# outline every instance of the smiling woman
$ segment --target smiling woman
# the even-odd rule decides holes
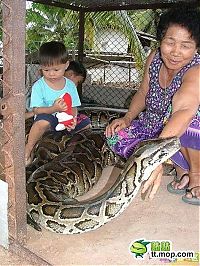
[[[177,72],[193,58],[196,52],[196,44],[194,40],[191,37],[190,33],[184,28],[180,26],[176,25],[169,27],[161,43],[161,55],[167,70],[171,70],[172,74],[173,75],[175,71]]]
[[[147,60],[143,79],[139,89],[132,99],[129,109],[123,118],[114,120],[106,129],[107,142],[114,152],[124,157],[128,158],[134,151],[136,144],[142,140],[157,137],[166,137],[175,136],[179,137],[182,145],[181,150],[171,158],[175,165],[177,175],[176,180],[168,185],[168,191],[178,194],[182,193],[186,195],[182,197],[184,202],[197,205],[200,205],[200,169],[199,165],[200,149],[200,113],[199,100],[200,90],[199,86],[200,78],[200,56],[197,52],[200,42],[200,11],[197,9],[192,9],[188,7],[184,7],[181,9],[172,9],[161,15],[157,30],[157,38],[161,46],[150,54]],[[151,177],[144,186],[143,192],[152,186],[150,198],[154,196],[160,184],[162,173],[162,168],[160,165],[154,172]]]

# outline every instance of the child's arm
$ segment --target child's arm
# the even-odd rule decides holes
[[[77,117],[78,112],[77,107],[72,107],[72,113],[73,117]]]
[[[53,113],[65,111],[67,109],[67,105],[66,104],[62,98],[57,99],[54,103],[53,106],[47,107],[34,107],[33,110],[34,114],[43,114],[41,113],[49,114],[53,114]]]
[[[76,127],[77,123],[77,117],[78,111],[76,107],[72,107],[73,122],[70,122],[72,123],[65,128],[69,131],[72,130]]]
[[[34,112],[32,111],[26,111],[25,114],[25,120],[30,118],[34,116]]]

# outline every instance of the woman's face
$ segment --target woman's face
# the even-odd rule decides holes
[[[182,27],[178,25],[173,25],[168,28],[168,29],[166,33],[161,42],[161,46],[160,47],[161,51],[161,55],[164,63],[167,68],[173,70],[177,71],[190,62],[190,61],[193,57],[197,51],[196,43],[191,37],[191,35],[186,28]]]

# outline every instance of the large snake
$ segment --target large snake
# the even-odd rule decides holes
[[[78,201],[76,197],[84,194],[93,187],[101,176],[103,167],[117,163],[117,157],[106,147],[103,130],[86,129],[80,132],[71,137],[59,133],[56,135],[47,134],[38,144],[35,152],[36,157],[31,166],[27,168],[27,195],[28,201],[27,212],[30,219],[36,224],[56,233],[67,234],[76,234],[94,230],[108,222],[123,212],[137,194],[143,182],[147,180],[154,169],[173,155],[180,147],[179,141],[176,137],[161,139],[155,139],[141,142],[132,156],[125,162],[121,171],[114,184],[103,194],[94,198],[83,201]],[[55,140],[57,140],[58,146]]]

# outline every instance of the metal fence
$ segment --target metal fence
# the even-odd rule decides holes
[[[0,180],[8,185],[8,207],[8,223],[10,240],[22,243],[26,242],[26,192],[24,160],[25,127],[24,123],[25,99],[29,97],[32,85],[39,77],[37,52],[41,44],[46,41],[57,40],[64,42],[69,52],[70,60],[82,60],[88,72],[87,78],[81,89],[79,89],[82,103],[86,105],[94,104],[108,107],[127,108],[134,93],[138,88],[141,80],[145,60],[150,50],[156,46],[155,33],[155,24],[162,10],[121,11],[84,13],[32,3],[26,9],[24,0],[13,1],[7,0],[0,0],[0,127]],[[6,239],[5,247],[8,243],[7,237],[0,233],[0,244]],[[25,15],[26,17],[26,48],[25,45]],[[6,224],[0,214],[0,224]],[[26,58],[26,67],[24,67],[24,58]],[[6,201],[0,205],[7,205]]]
[[[96,12],[86,13],[84,17],[84,34],[83,53],[81,59],[87,70],[87,78],[82,87],[80,95],[81,99],[83,105],[100,105],[108,107],[124,108],[128,108],[132,96],[138,88],[142,77],[143,69],[145,60],[150,50],[156,46],[155,31],[155,24],[162,10],[142,10],[138,11],[122,11]],[[47,6],[40,4],[33,4],[27,8],[27,19],[26,32],[27,36],[26,51],[26,93],[29,94],[32,84],[39,76],[38,67],[37,52],[41,43],[46,41],[57,40],[64,42],[69,52],[70,60],[79,60],[80,39],[79,24],[79,17],[78,12],[55,7]]]
[[[37,4],[32,4],[25,9],[25,0],[18,0],[18,5],[9,0],[0,0],[0,105],[0,149],[0,180],[8,185],[8,220],[9,234],[13,241],[24,243],[26,236],[26,203],[24,157],[25,129],[24,122],[25,98],[29,98],[32,85],[39,77],[37,52],[41,44],[46,41],[57,40],[64,42],[69,52],[70,60],[81,60],[87,69],[87,78],[81,89],[79,88],[82,103],[86,105],[94,104],[109,107],[126,108],[132,95],[138,88],[141,78],[145,59],[149,51],[155,44],[155,27],[154,22],[160,11],[147,10],[142,12],[136,11],[95,12],[82,14],[78,12]],[[8,243],[7,236],[3,237],[1,233],[0,244],[5,240],[5,247]],[[0,224],[7,225],[5,221],[0,220]],[[26,33],[24,29],[26,15]],[[26,58],[26,64],[24,68],[24,58]],[[25,32],[26,34],[26,46],[25,43]]]
[[[0,215],[0,230],[2,229],[1,225],[5,228],[9,225],[9,232],[10,240],[15,241],[16,240],[22,243],[26,240],[26,204],[24,156],[24,133],[25,129],[24,120],[24,115],[25,103],[24,99],[25,83],[24,74],[25,70],[24,65],[24,61],[22,60],[25,56],[25,31],[24,27],[26,10],[24,0],[18,0],[18,5],[16,6],[14,1],[6,0],[2,0],[0,3],[1,10],[0,29],[0,46],[1,55],[0,78],[0,87],[1,89],[0,96],[0,176],[1,184],[4,184],[4,196],[8,195],[8,199],[0,203],[5,210],[8,210],[8,215],[2,219],[2,211]],[[1,232],[0,233],[0,244],[4,242],[4,246],[9,245],[5,235]],[[2,239],[3,234],[5,239]]]

